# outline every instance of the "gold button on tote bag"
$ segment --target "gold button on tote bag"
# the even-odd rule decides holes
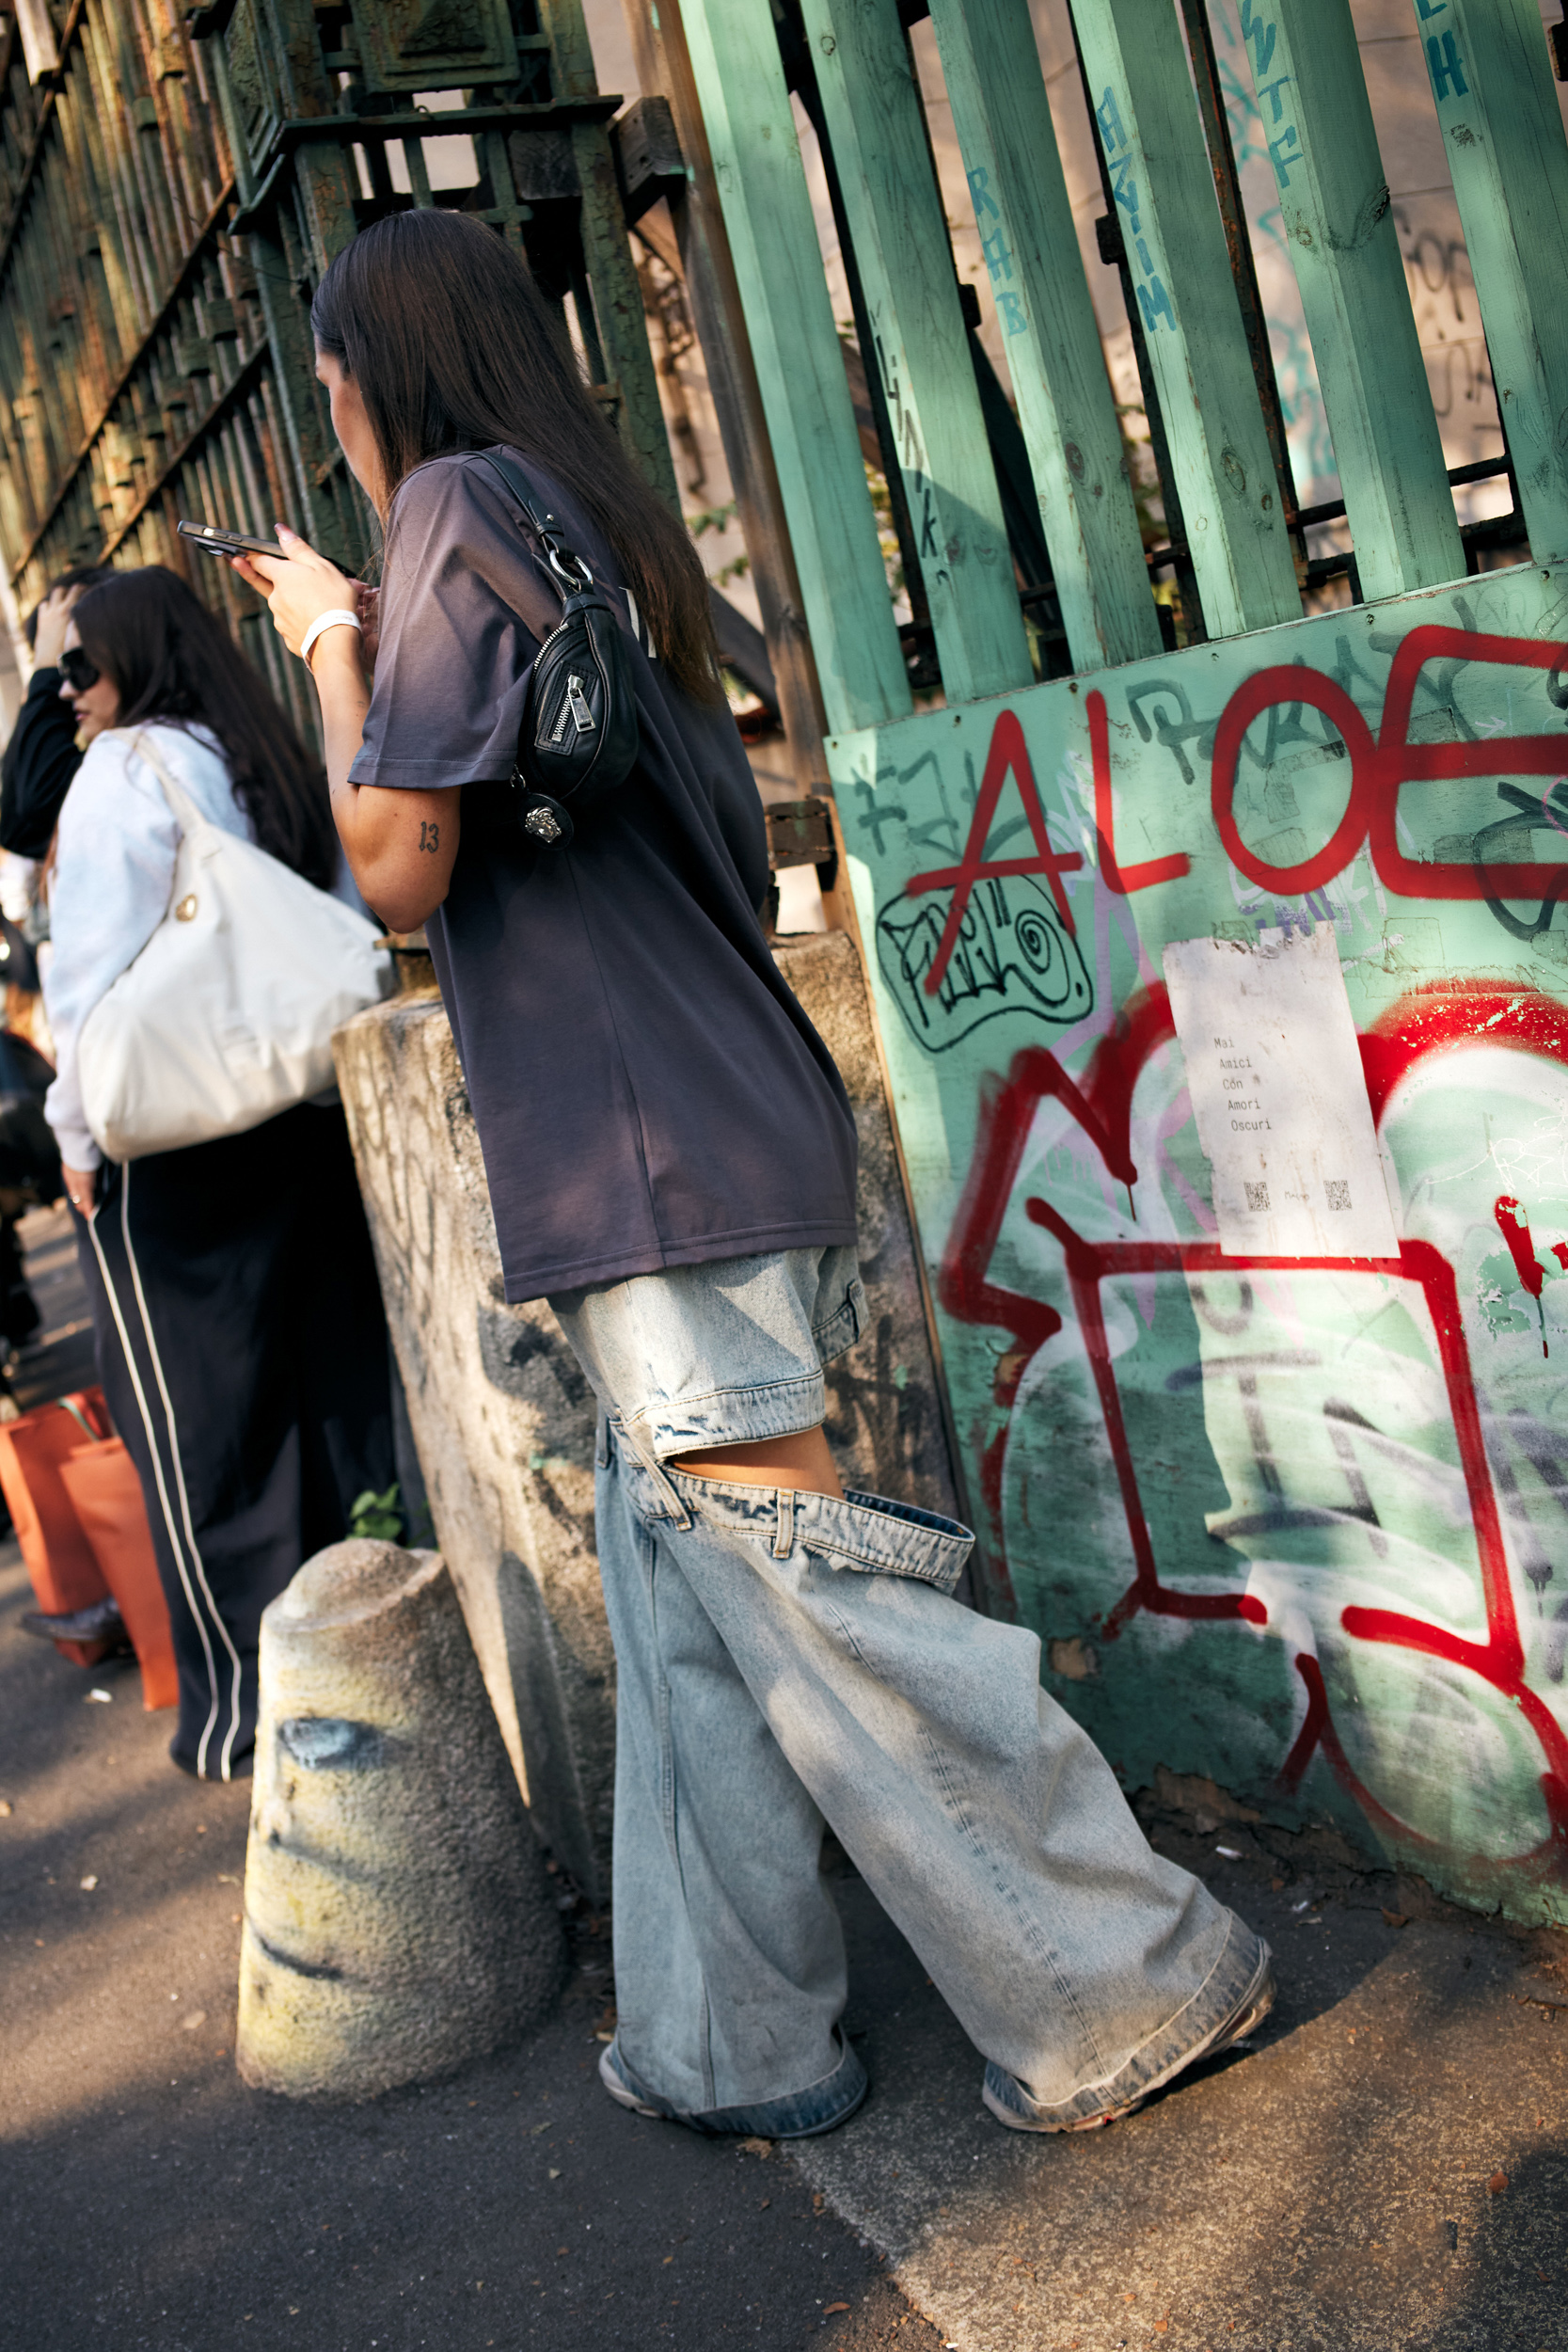
[[[245,1131],[334,1084],[331,1039],[336,1026],[386,993],[391,980],[373,924],[250,842],[206,819],[171,775],[145,731],[113,730],[155,774],[182,834],[168,910],[144,948],[84,1021],[76,1053],[87,1124],[105,1157],[119,1163]]]

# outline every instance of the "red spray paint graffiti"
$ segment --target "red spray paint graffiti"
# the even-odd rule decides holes
[[[1108,1171],[1131,1187],[1138,1179],[1129,1152],[1132,1089],[1147,1060],[1175,1035],[1165,991],[1141,992],[1093,1054],[1081,1089],[1048,1051],[1032,1047],[1015,1057],[1006,1081],[986,1092],[974,1162],[939,1278],[939,1298],[949,1314],[1003,1329],[1018,1343],[999,1360],[994,1393],[1007,1417],[986,1453],[987,1500],[1000,1535],[1002,1468],[1012,1405],[1028,1360],[1062,1325],[1050,1304],[991,1283],[988,1273],[1037,1106],[1047,1096],[1062,1102],[1099,1151]],[[1540,1779],[1552,1833],[1545,1847],[1513,1866],[1559,1874],[1568,1867],[1568,1739],[1528,1681],[1496,1495],[1486,1454],[1452,1267],[1428,1243],[1405,1241],[1399,1259],[1377,1267],[1420,1286],[1434,1331],[1475,1533],[1487,1633],[1481,1643],[1390,1610],[1347,1606],[1339,1620],[1347,1636],[1426,1655],[1475,1674],[1517,1708],[1540,1745],[1545,1768]],[[1134,1581],[1101,1629],[1112,1640],[1137,1612],[1196,1619],[1268,1620],[1264,1606],[1243,1592],[1188,1594],[1162,1583],[1141,1500],[1100,1302],[1101,1282],[1113,1273],[1368,1269],[1369,1260],[1227,1258],[1211,1244],[1092,1243],[1074,1232],[1047,1201],[1031,1197],[1024,1213],[1059,1245],[1096,1385],[1135,1563]],[[1360,1042],[1374,1119],[1380,1122],[1398,1080],[1428,1054],[1471,1041],[1511,1045],[1568,1062],[1568,1012],[1548,998],[1459,987],[1440,999],[1418,996],[1391,1009]],[[1286,1786],[1295,1787],[1319,1745],[1347,1789],[1385,1832],[1412,1846],[1425,1841],[1385,1811],[1354,1774],[1336,1733],[1317,1661],[1304,1654],[1295,1661],[1308,1696],[1307,1714],[1281,1772]]]
[[[1114,894],[1127,896],[1187,875],[1191,861],[1185,852],[1124,867],[1117,860],[1107,708],[1103,693],[1090,690],[1085,698],[1091,750],[1100,877]]]
[[[1550,1355],[1545,1331],[1543,1300],[1544,1274],[1536,1257],[1528,1216],[1515,1198],[1501,1195],[1494,1204],[1494,1217],[1510,1250],[1521,1285],[1535,1303],[1542,1327],[1542,1350],[1544,1358]]]
[[[1062,923],[1070,937],[1075,930],[1061,875],[1082,867],[1083,856],[1053,850],[1022,725],[1015,713],[1006,708],[996,720],[974,812],[960,865],[915,876],[905,887],[911,897],[951,887],[953,899],[933,961],[923,984],[927,994],[935,995],[950,962],[975,884],[983,881],[1038,874],[1047,878]],[[1035,846],[1035,856],[986,861],[984,852],[1007,775],[1013,775]]]
[[[933,870],[912,877],[904,887],[911,898],[951,887],[954,896],[934,959],[923,983],[927,993],[936,995],[957,946],[975,883],[983,881],[1038,874],[1047,878],[1057,910],[1069,935],[1075,930],[1061,875],[1083,867],[1080,854],[1057,851],[1052,847],[1021,723],[1014,712],[1005,709],[997,718],[960,866]],[[1185,875],[1191,866],[1185,852],[1122,868],[1116,855],[1107,710],[1103,695],[1096,691],[1086,696],[1094,785],[1098,855],[1101,878],[1113,892],[1125,896]],[[986,861],[985,851],[1007,775],[1013,775],[1035,846],[1034,856]]]
[[[1565,761],[1560,734],[1413,745],[1408,739],[1412,705],[1419,674],[1426,661],[1446,658],[1552,671],[1563,653],[1560,645],[1537,639],[1493,636],[1430,625],[1409,631],[1393,660],[1376,739],[1350,696],[1337,682],[1303,665],[1273,666],[1250,676],[1231,696],[1217,726],[1212,770],[1212,814],[1225,850],[1239,871],[1261,887],[1293,895],[1320,888],[1345,868],[1366,838],[1382,883],[1398,894],[1420,898],[1467,899],[1553,895],[1568,887],[1568,866],[1530,863],[1489,866],[1414,860],[1399,851],[1395,817],[1402,785],[1511,773],[1560,775]],[[1319,709],[1338,731],[1350,758],[1351,788],[1345,814],[1329,840],[1317,853],[1288,867],[1270,865],[1246,847],[1234,818],[1234,792],[1243,742],[1250,723],[1272,706],[1301,704]]]
[[[1253,675],[1231,695],[1217,725],[1212,767],[1212,807],[1218,836],[1237,869],[1259,886],[1292,895],[1322,888],[1350,864],[1366,839],[1383,884],[1402,895],[1444,900],[1543,896],[1551,901],[1568,888],[1568,866],[1434,862],[1409,859],[1397,848],[1396,813],[1402,786],[1509,772],[1556,775],[1563,766],[1564,747],[1559,735],[1524,736],[1422,745],[1408,741],[1414,695],[1424,664],[1441,659],[1552,671],[1562,650],[1553,644],[1431,625],[1409,631],[1393,660],[1376,738],[1343,686],[1303,664],[1271,666]],[[938,946],[923,983],[927,994],[937,994],[958,942],[976,883],[1037,874],[1045,879],[1068,935],[1076,933],[1062,877],[1082,867],[1082,855],[1053,848],[1022,723],[1014,709],[1003,708],[996,720],[960,864],[916,874],[904,886],[910,898],[945,889],[953,894]],[[1291,866],[1271,865],[1247,848],[1236,820],[1233,801],[1244,737],[1254,721],[1272,707],[1305,705],[1320,711],[1339,734],[1349,758],[1351,783],[1345,814],[1321,850]],[[1122,867],[1116,851],[1107,707],[1101,691],[1086,693],[1100,876],[1109,890],[1123,897],[1186,877],[1191,861],[1184,851]],[[985,852],[1008,776],[1013,778],[1034,847],[1032,855],[988,859]]]

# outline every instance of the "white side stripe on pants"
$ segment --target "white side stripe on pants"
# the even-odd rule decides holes
[[[195,1537],[184,1478],[177,1425],[146,1300],[129,1225],[130,1163],[122,1173],[121,1231],[149,1350],[166,1418],[169,1446],[190,1561],[214,1622],[231,1661],[231,1679],[229,1725],[220,1753],[220,1775],[225,1782],[231,1778],[231,1751],[240,1724],[241,1659],[214,1600]],[[205,1735],[198,1756],[198,1772],[202,1770],[206,1743]]]
[[[121,1230],[142,1324],[167,1421],[169,1441],[189,1547],[188,1555],[172,1510],[154,1426],[114,1280],[97,1229],[97,1211],[88,1218],[88,1229],[135,1397],[154,1471],[162,1515],[185,1599],[200,1637],[209,1679],[210,1708],[198,1750],[197,1772],[204,1776],[208,1750],[221,1705],[218,1673],[207,1622],[192,1587],[190,1568],[193,1565],[209,1611],[232,1661],[232,1692],[230,1724],[222,1748],[220,1768],[223,1779],[230,1779],[230,1750],[238,1726],[240,1660],[214,1602],[195,1544],[179,1453],[177,1430],[131,1241],[128,1215],[131,1168],[127,1164],[122,1180]]]

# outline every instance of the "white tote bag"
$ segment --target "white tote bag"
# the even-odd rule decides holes
[[[247,1130],[334,1084],[331,1034],[349,1016],[380,999],[390,984],[389,963],[372,923],[248,841],[206,819],[177,783],[144,731],[115,730],[155,772],[182,834],[170,902],[156,931],[83,1023],[76,1049],[87,1123],[106,1158],[119,1163]]]

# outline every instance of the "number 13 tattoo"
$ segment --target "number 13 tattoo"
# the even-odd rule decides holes
[[[439,823],[421,820],[419,846],[420,851],[439,852]]]

